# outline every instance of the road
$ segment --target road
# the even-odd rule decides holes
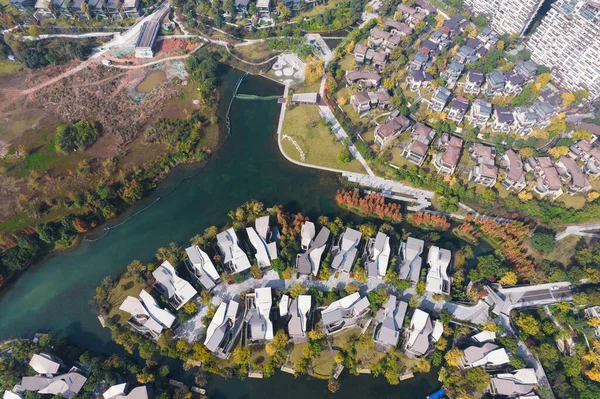
[[[555,239],[559,241],[570,235],[574,235],[592,237],[600,237],[600,233],[591,233],[588,231],[593,230],[595,231],[600,230],[600,224],[581,224],[583,225],[569,226],[563,232],[556,234]]]
[[[518,308],[537,307],[551,304],[562,301],[571,301],[574,290],[568,282],[558,282],[554,283],[550,283],[533,286],[524,286],[507,288],[503,288],[498,285],[497,291],[487,285],[485,290],[489,293],[486,302],[493,308],[493,312],[498,315],[509,315],[512,310]]]

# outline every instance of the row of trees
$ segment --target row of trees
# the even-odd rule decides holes
[[[401,207],[398,203],[387,202],[381,193],[370,193],[363,196],[358,190],[349,191],[345,190],[338,190],[335,198],[338,204],[346,208],[357,211],[359,214],[367,216],[376,216],[384,220],[389,220],[394,222],[398,222],[402,220]]]

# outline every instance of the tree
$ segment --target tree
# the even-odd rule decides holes
[[[223,6],[223,10],[233,17],[235,14],[235,4],[234,0],[225,0]]]
[[[55,142],[59,151],[65,153],[77,150],[83,151],[84,150],[96,141],[100,134],[99,126],[95,121],[80,120],[66,125],[59,125],[56,130]]]
[[[338,161],[341,163],[345,164],[350,162],[351,160],[351,156],[350,152],[346,146],[344,145],[340,150],[340,151],[338,155]]]
[[[257,14],[257,9],[256,4],[257,3],[254,2],[250,3],[248,13],[253,16]]]
[[[328,381],[328,390],[333,393],[335,393],[341,388],[341,384],[340,383],[337,379],[333,378],[330,378]]]
[[[565,373],[569,377],[575,377],[580,375],[582,371],[581,359],[576,356],[563,356],[561,360]]]
[[[59,240],[60,240],[61,236],[59,226],[57,223],[51,222],[41,223],[36,226],[36,231],[40,239],[48,244],[52,244]]]
[[[360,291],[360,288],[356,285],[353,283],[349,283],[344,287],[344,291],[349,295],[350,295],[356,292]]]
[[[458,367],[461,362],[464,355],[463,351],[457,348],[454,348],[450,350],[445,354],[444,358],[449,366],[454,367]]]
[[[530,147],[525,147],[527,148],[524,148],[519,151],[519,155],[523,158],[529,158],[533,156],[534,154],[534,149]]]
[[[542,334],[539,322],[533,316],[525,314],[520,314],[516,319],[516,323],[521,329],[525,334],[532,336],[537,336]]]
[[[287,267],[283,261],[281,259],[277,258],[272,261],[271,264],[272,269],[279,273],[283,272],[286,268]]]
[[[309,85],[320,80],[323,75],[324,71],[324,63],[321,59],[314,57],[311,55],[306,59],[305,66],[305,79]],[[288,7],[282,6],[286,8]]]
[[[193,315],[197,313],[198,311],[198,307],[196,302],[194,301],[188,301],[183,307],[184,312],[188,315]]]
[[[555,160],[563,156],[566,156],[569,152],[569,147],[565,146],[560,146],[558,147],[554,147],[549,149],[548,152],[552,157]]]
[[[300,283],[295,283],[290,289],[289,294],[291,298],[295,298],[306,293],[306,287]]]
[[[498,50],[504,50],[505,46],[505,42],[501,40],[500,40],[497,42],[497,46]]]
[[[279,9],[279,15],[282,20],[287,21],[288,21],[291,15],[291,10],[286,6],[281,6]]]
[[[235,364],[239,366],[241,366],[247,364],[250,358],[250,349],[246,348],[242,346],[238,346],[234,350],[232,354],[232,359]]]
[[[357,227],[358,231],[362,234],[363,238],[368,239],[374,236],[377,232],[377,226],[376,226],[372,223],[366,223],[362,224]]]
[[[554,235],[547,232],[542,231],[538,232],[535,232],[531,239],[531,242],[534,249],[540,252],[549,253],[553,252],[556,248],[556,241]]]
[[[538,90],[540,89],[548,83],[551,79],[551,74],[548,72],[538,75],[537,79],[536,86]]]
[[[416,285],[415,290],[416,288],[416,293],[419,295],[423,295],[425,294],[426,284],[424,281],[419,281]]]
[[[572,104],[575,100],[575,95],[569,92],[565,92],[563,93],[562,94],[562,106],[565,107],[566,107]]]
[[[431,369],[431,363],[425,358],[421,358],[417,363],[415,366],[415,371],[423,373],[428,373]]]
[[[590,132],[584,129],[579,129],[573,133],[573,140],[577,141],[584,140],[590,140],[592,136]]]
[[[499,283],[503,286],[511,286],[515,285],[518,281],[518,278],[515,272],[510,271],[506,273],[505,273],[503,277],[499,280]]]
[[[39,27],[37,25],[33,24],[29,27],[28,31],[29,35],[33,37],[39,37],[40,33]]]

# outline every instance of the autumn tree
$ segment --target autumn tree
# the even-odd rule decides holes
[[[464,355],[463,351],[457,348],[454,348],[450,350],[445,354],[444,358],[449,366],[454,367],[458,367],[461,362]]]
[[[557,146],[559,147],[555,147],[548,149],[549,156],[550,154],[554,160],[556,160],[562,156],[566,156],[569,152],[569,147],[565,146]]]
[[[524,314],[520,314],[515,320],[516,323],[521,329],[525,334],[532,336],[537,336],[541,333],[541,329],[540,324],[537,319],[530,315]]]
[[[306,293],[306,287],[300,283],[295,283],[290,289],[289,294],[291,298],[295,298]]]
[[[312,55],[307,58],[305,65],[305,79],[308,84],[313,84],[320,80],[324,72],[324,63],[321,59],[314,57]]]

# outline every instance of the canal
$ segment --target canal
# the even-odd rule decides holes
[[[123,354],[123,349],[110,341],[109,329],[103,329],[88,305],[96,287],[105,276],[122,272],[133,259],[149,262],[158,248],[172,242],[187,243],[191,237],[212,225],[226,224],[228,211],[251,199],[262,201],[267,205],[283,204],[289,210],[299,210],[313,217],[323,214],[333,216],[339,213],[334,206],[333,197],[339,185],[337,176],[290,164],[279,154],[275,133],[280,106],[274,101],[235,100],[231,110],[232,135],[223,147],[215,153],[208,165],[194,165],[176,169],[152,194],[108,225],[115,225],[153,203],[147,210],[137,215],[96,242],[84,242],[72,251],[53,255],[28,270],[0,295],[0,339],[31,336],[37,332],[52,332],[82,347],[101,352]],[[226,399],[269,398],[330,398],[326,382],[279,373],[269,380],[224,380],[219,377],[211,377],[208,392],[209,397]],[[382,379],[369,376],[350,376],[343,373],[341,389],[335,398],[423,398],[439,386],[435,372],[392,387]],[[266,79],[250,76],[241,87],[240,92],[262,96],[282,94],[282,87]],[[229,68],[222,74],[220,114],[224,115],[234,87],[244,73]],[[190,375],[184,375],[181,367],[171,368],[176,377],[190,381]],[[180,183],[183,177],[195,176]]]

